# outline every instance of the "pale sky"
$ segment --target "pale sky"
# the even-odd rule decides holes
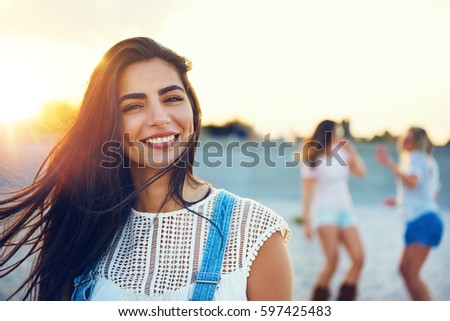
[[[417,0],[279,0],[275,1],[147,0],[40,0],[0,0],[0,122],[29,116],[44,103],[55,99],[79,101],[91,72],[107,49],[124,38],[135,36],[148,36],[188,57],[194,63],[190,77],[200,99],[205,123],[220,123],[238,117],[254,125],[261,134],[283,135],[293,132],[307,136],[324,117],[334,119],[351,118],[354,135],[368,136],[388,130],[399,135],[412,125],[425,127],[436,144],[446,143],[450,135],[450,1]]]

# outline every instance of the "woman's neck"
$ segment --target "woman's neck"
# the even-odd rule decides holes
[[[169,192],[170,181],[172,172],[169,171],[160,177],[138,194],[133,205],[136,210],[143,212],[148,212],[152,213],[161,212],[171,212],[183,208],[183,206],[177,203],[173,197],[164,202]],[[185,179],[183,183],[183,199],[188,202],[194,202],[200,200],[208,193],[209,189],[208,185],[198,180],[194,181],[190,179]],[[137,190],[149,180],[158,175],[157,172],[143,169],[132,170],[131,173],[132,174],[133,184]]]

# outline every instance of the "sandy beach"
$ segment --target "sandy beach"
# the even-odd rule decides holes
[[[295,149],[289,149],[282,157],[274,150],[271,155],[277,164],[273,167],[262,164],[252,168],[244,168],[240,165],[243,157],[239,150],[232,150],[233,161],[229,164],[212,168],[201,165],[204,155],[201,150],[197,156],[200,164],[196,171],[198,175],[218,187],[227,189],[239,195],[252,198],[273,209],[288,221],[293,232],[289,245],[294,275],[294,300],[309,300],[310,293],[323,260],[317,237],[308,242],[303,236],[301,226],[293,221],[299,215],[300,175],[298,166],[289,167],[284,164],[287,159],[292,159]],[[373,156],[374,145],[365,144],[358,146],[369,169],[367,177],[361,181],[352,181],[351,185],[360,229],[366,252],[365,266],[361,278],[358,299],[370,301],[390,301],[409,300],[405,289],[399,275],[397,267],[403,247],[403,234],[404,222],[396,210],[385,208],[381,205],[382,198],[395,192],[395,183],[385,171],[374,163]],[[446,228],[441,246],[432,251],[423,271],[423,277],[429,285],[434,300],[450,300],[450,215],[448,178],[450,171],[450,148],[442,148],[435,154],[441,169],[442,190],[440,200],[442,215]],[[28,182],[52,144],[48,140],[15,145],[14,149],[6,149],[0,157],[0,185],[4,189],[19,186]],[[23,279],[27,269],[25,265],[15,273],[0,280],[0,300],[4,300],[9,292]],[[332,289],[334,297],[348,265],[346,253],[342,251],[338,270],[332,282]],[[19,176],[15,183],[11,183],[11,178],[14,173]]]
[[[358,300],[375,301],[391,301],[410,300],[398,272],[398,265],[403,248],[403,221],[394,210],[381,207],[360,206],[356,208],[359,218],[359,226],[366,252],[365,265],[360,280]],[[294,213],[299,205],[294,203],[282,203],[275,201],[267,201],[267,205],[275,209],[289,221],[292,232],[292,237],[289,244],[289,250],[291,255],[294,274],[294,300],[309,300],[310,294],[323,261],[318,238],[314,237],[312,241],[306,240],[303,236],[301,226],[293,222],[295,215],[284,215],[284,213]],[[432,251],[423,269],[422,276],[429,286],[434,300],[450,300],[450,273],[450,234],[446,232],[439,248]],[[340,263],[331,285],[332,295],[336,297],[338,289],[349,264],[347,253],[342,249],[340,253]],[[443,216],[447,229],[450,225],[450,212],[445,212]]]

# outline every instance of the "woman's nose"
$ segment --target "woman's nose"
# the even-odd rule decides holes
[[[159,103],[155,103],[149,108],[148,123],[151,127],[152,126],[162,127],[166,125],[170,122],[170,117],[165,108]]]

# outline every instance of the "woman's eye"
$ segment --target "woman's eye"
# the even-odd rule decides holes
[[[176,95],[174,95],[169,97],[164,101],[169,102],[174,102],[183,101],[184,99],[183,97]]]
[[[130,105],[129,105],[123,108],[123,112],[126,112],[134,110],[141,108],[141,105],[139,104],[132,104]]]

